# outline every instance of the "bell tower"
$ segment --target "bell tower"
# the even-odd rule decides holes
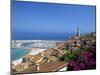
[[[78,25],[77,29],[77,33],[76,36],[79,37],[80,37],[80,30]]]

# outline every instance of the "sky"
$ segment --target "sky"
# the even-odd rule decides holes
[[[12,14],[11,12],[12,18],[12,32],[14,33],[18,32],[19,33],[36,32],[42,32],[59,33],[75,33],[78,26],[79,26],[80,30],[81,33],[94,32],[95,30],[95,15],[96,11],[94,10],[96,10],[95,6],[84,5],[80,5],[64,4],[48,3],[31,2],[29,2],[13,1],[12,4]]]

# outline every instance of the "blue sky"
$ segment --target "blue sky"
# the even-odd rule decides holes
[[[95,9],[96,9],[95,6],[86,6],[80,5],[64,4],[45,3],[31,2],[25,2],[16,1],[12,2],[12,32],[17,32],[21,33],[30,32],[43,32],[60,33],[68,33],[72,32],[72,33],[76,32],[77,25],[78,26],[79,26],[81,33],[87,33],[85,32],[95,31],[95,12],[96,14]]]

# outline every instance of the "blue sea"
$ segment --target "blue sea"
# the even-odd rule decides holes
[[[31,50],[21,49],[12,48],[11,56],[12,60],[12,61],[16,60],[25,55],[29,53]]]
[[[46,33],[40,32],[33,32],[35,33],[30,32],[32,33],[28,32],[27,33],[25,32],[26,33],[20,32],[15,33],[17,32],[13,32],[12,35],[12,39],[15,40],[67,40],[69,37],[74,36],[75,36],[75,33],[54,33],[44,32]]]

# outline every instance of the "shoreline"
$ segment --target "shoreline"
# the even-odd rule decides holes
[[[22,58],[28,55],[34,55],[39,54],[39,53],[44,51],[48,49],[33,49],[35,48],[31,49],[31,51],[23,56],[13,61],[12,60],[12,64],[16,65],[20,63],[22,60]],[[20,49],[21,49],[21,48],[20,47]],[[35,52],[35,50],[36,50],[36,51]]]

